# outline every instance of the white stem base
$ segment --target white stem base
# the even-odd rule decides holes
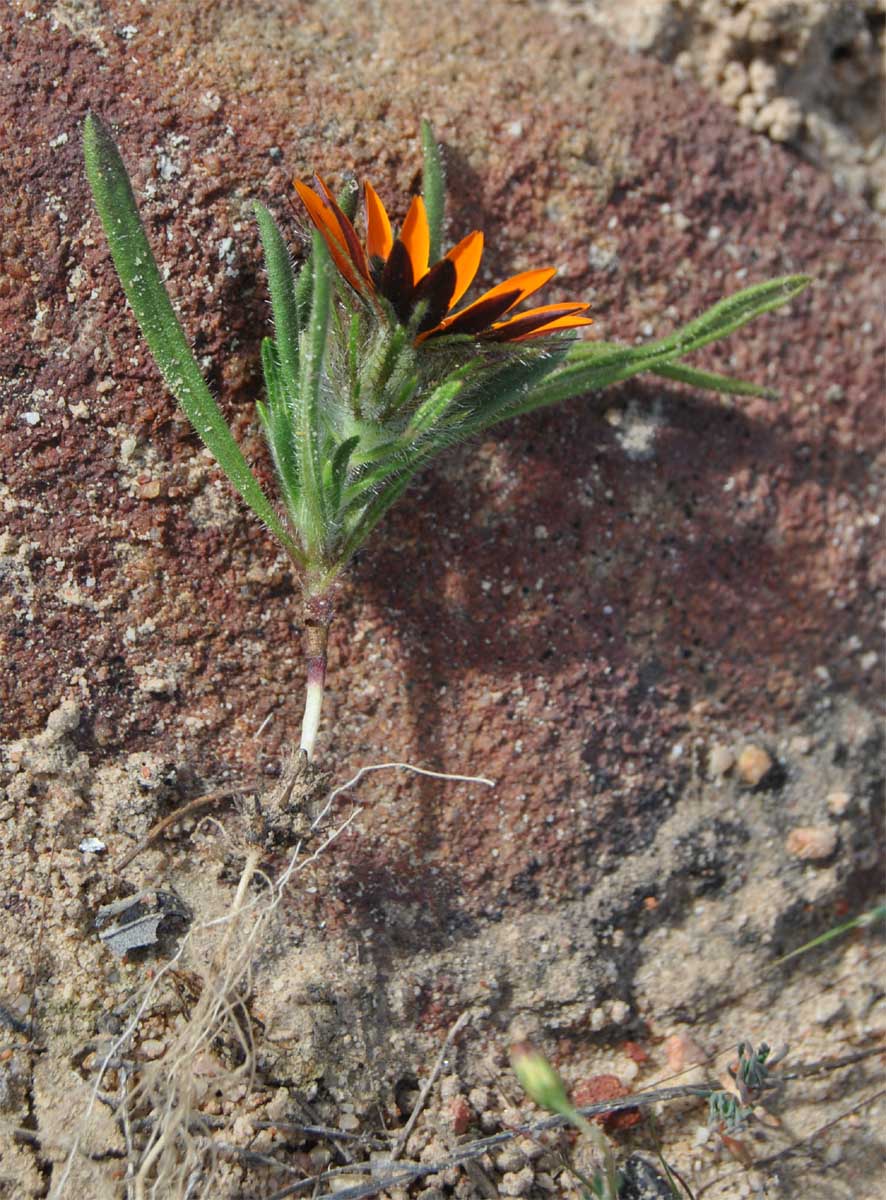
[[[306,756],[309,762],[313,760],[315,744],[319,726],[323,700],[325,677],[325,671],[314,672],[312,663],[308,673],[305,706],[301,734],[300,749]]]

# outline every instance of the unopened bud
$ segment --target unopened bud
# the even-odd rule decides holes
[[[529,1097],[542,1108],[558,1113],[567,1113],[573,1109],[561,1078],[544,1056],[528,1043],[524,1042],[513,1046],[510,1051],[511,1065],[518,1080]]]

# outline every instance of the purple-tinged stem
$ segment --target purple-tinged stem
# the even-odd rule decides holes
[[[329,627],[333,616],[333,604],[329,594],[318,596],[307,596],[304,603],[304,645],[307,673],[305,706],[301,734],[300,749],[309,762],[313,760],[322,707],[327,667],[327,651]]]
[[[310,762],[313,758],[315,743],[319,726],[325,683],[327,661],[325,654],[321,656],[312,656],[307,658],[307,677],[305,706],[301,734],[300,748]]]

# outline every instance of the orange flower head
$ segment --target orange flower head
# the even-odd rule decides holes
[[[420,196],[414,197],[398,237],[394,237],[391,223],[382,201],[370,183],[364,182],[366,233],[365,245],[321,178],[315,177],[314,189],[296,180],[295,186],[313,224],[322,237],[340,274],[357,293],[371,300],[384,299],[402,324],[408,324],[419,305],[425,306],[416,330],[416,342],[452,335],[468,335],[490,342],[521,342],[563,330],[592,324],[591,319],[582,315],[589,305],[572,302],[543,305],[512,316],[506,315],[553,278],[555,267],[524,271],[500,283],[469,304],[453,312],[475,278],[482,256],[483,234],[472,231],[435,264],[429,265],[430,233],[424,202]]]

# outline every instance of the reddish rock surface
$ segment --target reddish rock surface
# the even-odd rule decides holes
[[[448,455],[408,492],[351,571],[333,633],[329,702],[318,749],[337,782],[364,764],[395,759],[496,780],[495,790],[386,773],[361,781],[362,819],[324,855],[310,893],[294,898],[263,1010],[272,1026],[309,1003],[286,975],[302,936],[335,958],[326,978],[345,1016],[372,995],[375,1077],[318,1024],[309,1031],[330,1091],[339,1061],[369,1091],[415,1051],[404,1030],[437,1037],[472,1002],[506,1026],[515,1012],[536,1013],[544,1029],[587,1039],[603,997],[619,996],[647,1018],[703,1013],[841,903],[856,911],[876,868],[877,733],[871,716],[883,688],[880,632],[883,336],[879,228],[868,211],[790,153],[735,126],[728,112],[657,64],[633,59],[537,5],[464,4],[380,7],[381,17],[333,4],[64,3],[51,7],[10,3],[0,17],[0,329],[2,492],[0,709],[4,738],[34,738],[65,699],[80,705],[67,759],[8,793],[7,950],[43,917],[66,939],[72,917],[91,930],[76,839],[98,831],[118,856],[160,815],[221,781],[274,773],[300,722],[303,690],[296,595],[276,548],[240,506],[165,391],[123,300],[81,171],[80,128],[89,108],[113,125],[183,321],[247,456],[270,478],[254,415],[268,305],[250,200],[269,203],[301,253],[306,225],[292,203],[292,175],[368,176],[398,217],[419,180],[418,120],[430,116],[448,159],[451,241],[480,226],[488,237],[482,284],[540,263],[562,268],[547,298],[589,298],[597,323],[591,335],[628,341],[662,334],[741,285],[800,270],[816,277],[807,294],[704,355],[702,364],[777,386],[779,401],[723,400],[649,378],[524,419]],[[828,868],[783,862],[786,831],[826,820],[825,794],[856,795]],[[704,781],[707,746],[768,745],[779,768],[753,793]],[[183,835],[138,868],[190,879],[192,902],[206,895],[208,866]],[[116,772],[136,798],[148,779],[152,806],[120,813],[100,772]],[[73,971],[62,939],[54,970]]]
[[[582,1080],[573,1088],[572,1099],[575,1105],[580,1108],[600,1103],[609,1100],[617,1100],[629,1095],[629,1091],[615,1075],[597,1075]],[[610,1133],[631,1128],[642,1122],[642,1115],[637,1107],[599,1114],[593,1119]]]
[[[6,500],[4,723],[9,733],[33,733],[65,695],[83,701],[82,743],[94,753],[157,747],[208,777],[273,762],[298,725],[302,684],[291,584],[266,537],[235,503],[162,387],[122,300],[82,177],[78,130],[89,107],[113,123],[186,325],[250,457],[265,463],[252,416],[267,303],[247,200],[259,194],[300,238],[288,181],[292,173],[369,174],[395,209],[403,206],[418,169],[417,117],[428,112],[448,150],[452,237],[477,224],[487,229],[489,277],[536,262],[561,263],[561,293],[591,298],[601,335],[626,339],[667,329],[740,284],[802,269],[817,277],[808,296],[708,354],[709,363],[779,386],[782,400],[728,402],[648,381],[532,417],[452,454],[410,491],[351,573],[332,648],[332,697],[321,752],[338,776],[365,762],[392,757],[496,778],[497,792],[386,779],[364,787],[372,812],[360,853],[347,844],[345,858],[369,895],[378,869],[421,891],[427,862],[439,868],[435,901],[448,913],[456,895],[477,912],[591,886],[604,856],[643,842],[684,783],[690,741],[723,718],[755,730],[804,712],[830,687],[864,700],[876,691],[880,664],[864,672],[858,658],[877,644],[875,591],[882,569],[873,468],[881,437],[882,333],[871,222],[864,210],[790,155],[742,131],[695,89],[599,46],[564,42],[562,25],[529,9],[484,46],[460,39],[481,23],[482,6],[470,6],[459,34],[429,13],[434,36],[410,36],[410,60],[396,67],[385,51],[399,31],[336,18],[333,7],[283,7],[273,49],[244,4],[179,21],[177,5],[109,5],[99,25],[63,5],[61,20],[8,12],[4,28],[5,229],[3,454]],[[648,458],[625,453],[626,431],[600,421],[601,403],[656,421]],[[507,42],[532,28],[530,64]]]

